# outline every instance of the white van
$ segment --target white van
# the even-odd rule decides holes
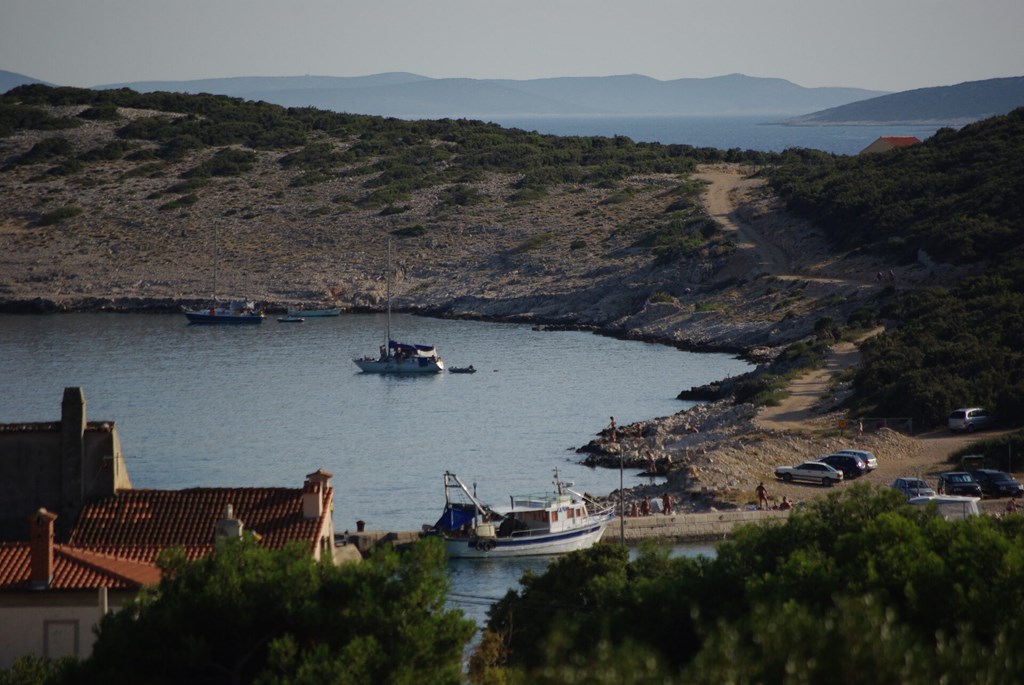
[[[971,496],[936,495],[934,496],[923,496],[913,497],[908,500],[908,504],[923,506],[934,503],[940,515],[946,520],[965,520],[969,517],[981,515],[978,505],[979,498]]]

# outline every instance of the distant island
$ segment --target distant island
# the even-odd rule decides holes
[[[1024,104],[1024,77],[1011,77],[961,83],[957,85],[919,89],[883,95],[835,107],[790,119],[783,123],[795,125],[848,125],[885,123],[897,125],[936,124],[951,126],[959,126],[990,117],[1005,114]]]

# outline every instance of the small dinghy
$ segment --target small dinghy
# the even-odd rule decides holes
[[[305,321],[305,319],[301,317],[297,316],[286,316],[284,317],[279,317],[276,321],[283,323],[300,323]]]
[[[467,367],[451,367],[449,370],[450,373],[475,373],[476,369],[471,365]]]

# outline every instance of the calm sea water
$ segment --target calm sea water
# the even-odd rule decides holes
[[[726,354],[693,354],[658,345],[611,339],[584,332],[536,332],[524,325],[438,320],[400,315],[392,320],[395,338],[436,345],[449,366],[475,366],[477,374],[404,377],[361,374],[351,359],[376,352],[384,337],[384,316],[352,315],[285,325],[270,318],[260,326],[227,327],[189,326],[182,315],[80,314],[42,316],[0,315],[0,423],[57,420],[64,386],[84,387],[89,420],[114,420],[118,426],[129,473],[135,487],[172,489],[199,486],[301,486],[305,475],[321,467],[334,474],[336,530],[352,529],[361,518],[370,530],[412,530],[437,519],[443,505],[443,471],[453,471],[489,502],[550,488],[554,468],[585,491],[605,495],[618,487],[619,472],[582,467],[574,450],[588,442],[615,416],[619,424],[672,414],[692,405],[675,399],[678,391],[748,370],[748,363]]]
[[[785,126],[763,117],[684,117],[658,116],[640,117],[604,116],[541,117],[524,117],[497,118],[493,121],[503,126],[548,134],[568,136],[626,136],[637,142],[653,142],[665,144],[686,144],[698,147],[710,147],[724,150],[733,149],[778,152],[791,148],[805,148],[846,155],[856,154],[881,136],[915,136],[922,140],[934,134],[939,127],[895,125],[873,126]]]

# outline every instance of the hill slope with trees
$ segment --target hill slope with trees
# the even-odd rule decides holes
[[[789,210],[814,222],[842,251],[875,253],[898,263],[934,264],[938,262],[962,265],[968,275],[963,281],[938,284],[934,288],[905,290],[877,310],[892,330],[862,346],[862,365],[855,380],[854,407],[880,415],[913,417],[922,427],[937,424],[950,408],[967,405],[988,406],[1008,420],[1024,414],[1024,320],[1024,195],[1018,190],[1024,186],[1024,108],[956,130],[943,129],[923,144],[882,154],[840,158],[817,154],[786,162],[769,171],[772,186],[786,201]]]

